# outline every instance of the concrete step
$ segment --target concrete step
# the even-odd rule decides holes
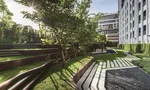
[[[113,62],[114,61],[110,61],[111,65],[111,68],[114,68],[115,66]]]
[[[107,68],[110,68],[111,67],[110,62],[111,61],[107,60]]]
[[[89,88],[92,81],[95,75],[96,69],[97,71],[98,64],[96,64],[93,68],[89,75],[83,84],[83,90],[90,90],[90,88]]]
[[[92,90],[98,90],[98,89],[97,85],[100,79],[102,67],[102,64],[104,63],[100,62],[97,69],[96,73],[92,81],[90,88]]]
[[[83,75],[77,83],[77,86],[79,90],[82,90],[82,85],[84,81],[85,81],[92,69],[95,64],[95,63],[94,61],[91,65]]]

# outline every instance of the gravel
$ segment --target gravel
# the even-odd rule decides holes
[[[106,90],[150,90],[150,76],[145,73],[142,71],[137,67],[133,68],[123,69],[112,70],[108,70],[106,73],[106,79],[105,86]]]

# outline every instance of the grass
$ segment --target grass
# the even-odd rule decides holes
[[[122,52],[124,51],[118,50],[114,50],[118,53],[110,54],[104,54],[98,55],[94,55],[94,60],[97,62],[103,61],[104,62],[108,60],[112,61],[110,60],[116,60],[118,58],[127,56]]]
[[[149,74],[150,74],[150,59],[144,59],[137,61],[133,61],[133,63],[141,68]]]
[[[53,72],[52,69],[52,68],[48,70],[48,71],[44,78],[42,78],[41,82],[38,83],[34,88],[34,90],[74,90],[74,89],[71,85],[71,79],[72,75],[76,73],[80,68],[81,70],[81,67],[91,60],[92,57],[91,57],[85,56],[87,57],[78,57],[74,59],[72,59],[66,63],[66,65],[64,69],[62,68],[62,64],[57,64]]]
[[[41,61],[39,62],[38,62],[28,65],[21,66],[11,69],[3,71],[0,71],[0,83],[4,82],[5,81],[16,75],[24,72],[39,66],[47,62],[48,61]]]
[[[14,60],[18,60],[26,58],[35,57],[33,56],[10,56],[8,57],[0,57],[0,62],[10,61]]]

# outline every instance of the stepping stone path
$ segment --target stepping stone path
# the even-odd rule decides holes
[[[119,58],[116,60],[108,60],[105,62],[100,62],[96,64],[94,61],[92,64],[83,75],[77,83],[77,86],[79,90],[106,90],[105,87],[105,78],[106,70],[117,69],[128,68],[135,67],[137,66],[135,66],[130,62],[133,60],[138,60],[140,59],[136,57],[128,54],[126,53],[124,53],[128,55],[124,58]]]

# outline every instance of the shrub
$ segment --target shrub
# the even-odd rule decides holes
[[[144,54],[148,55],[150,52],[150,44],[147,44],[145,45]]]
[[[124,50],[129,51],[133,51],[130,49],[132,49],[130,44],[124,44]]]

